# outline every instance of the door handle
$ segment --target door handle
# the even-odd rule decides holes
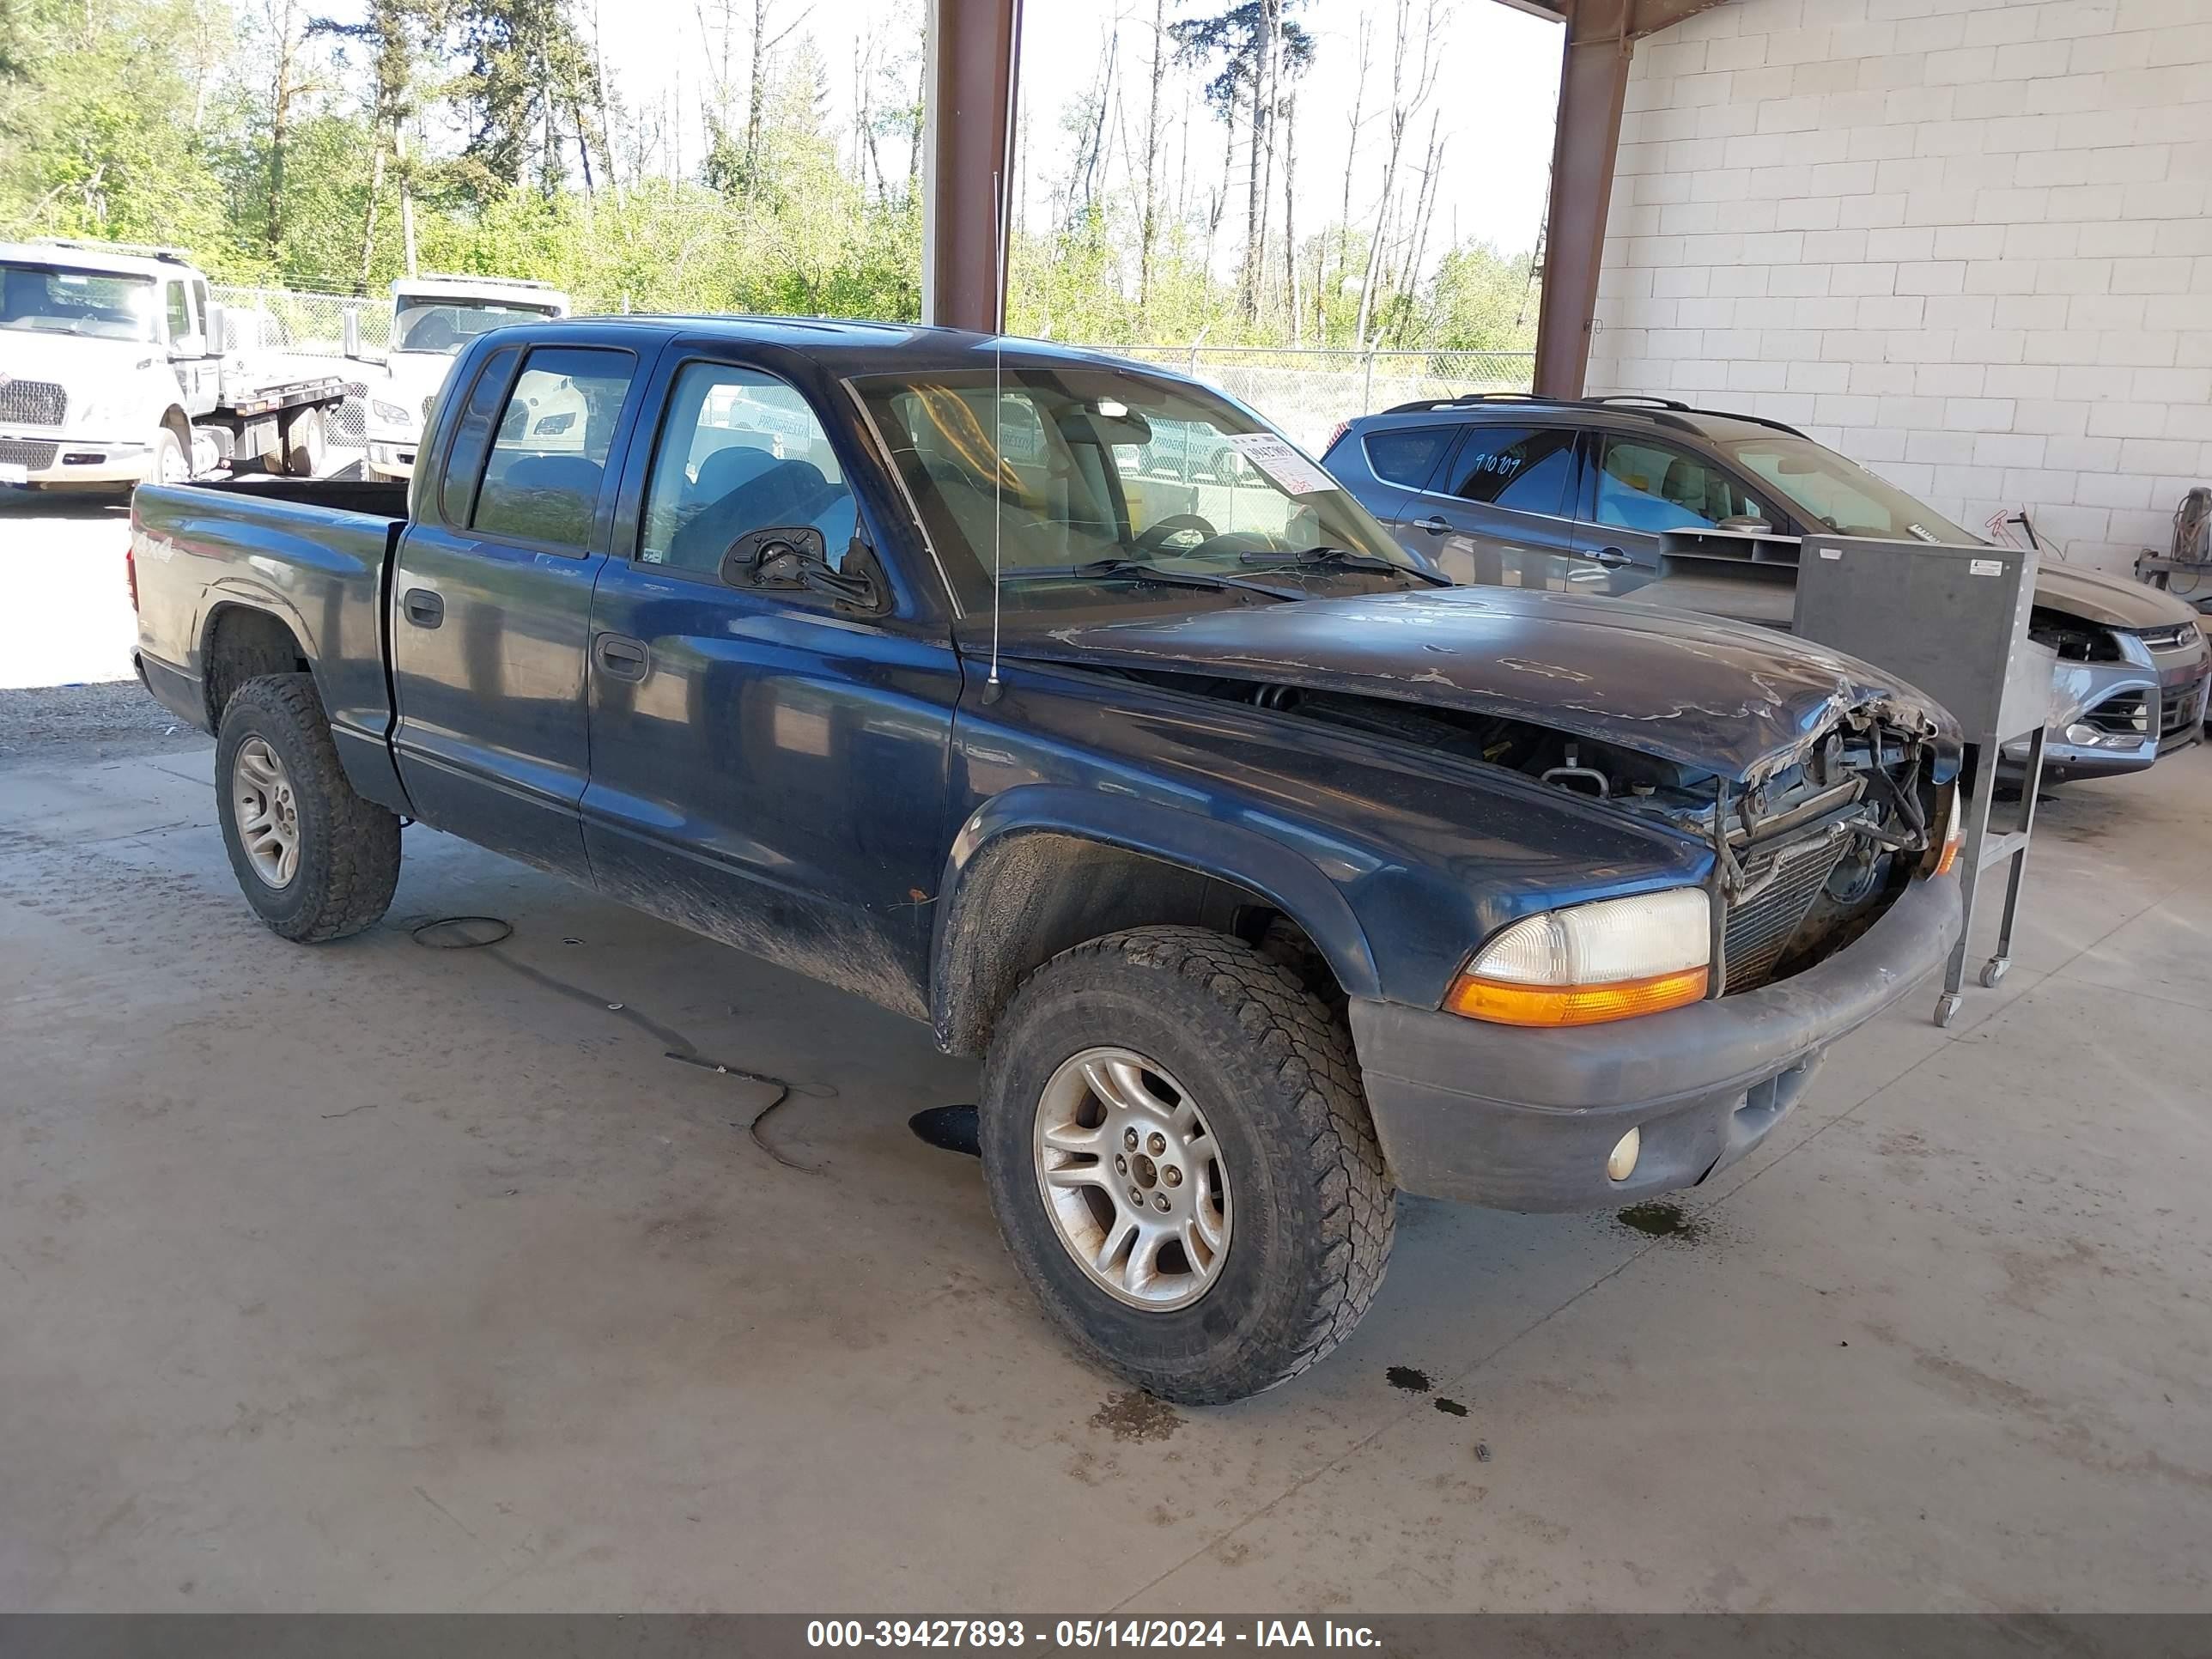
[[[1600,549],[1592,556],[1598,564],[1609,568],[1616,568],[1626,565],[1632,562],[1631,556],[1620,548],[1608,546]]]
[[[611,677],[629,681],[641,681],[646,678],[649,666],[649,650],[644,642],[629,637],[610,633],[603,633],[595,637],[595,658],[602,670]]]
[[[415,626],[434,630],[441,624],[443,617],[442,597],[430,589],[415,588],[407,591],[403,599],[403,609],[407,620]]]
[[[1439,516],[1433,515],[1413,521],[1412,526],[1433,535],[1446,533],[1451,527],[1448,521]]]

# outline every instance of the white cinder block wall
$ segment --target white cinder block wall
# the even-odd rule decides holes
[[[1851,456],[1979,532],[1991,513],[2023,507],[2073,561],[2124,570],[2142,546],[2166,547],[2172,511],[2185,490],[2212,476],[2212,0],[1730,0],[1639,45],[1632,64],[1589,374],[1592,392],[1651,392],[1781,418]]]

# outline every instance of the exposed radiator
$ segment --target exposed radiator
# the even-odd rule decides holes
[[[1783,954],[1844,854],[1847,842],[1843,837],[1820,836],[1777,851],[1775,873],[1764,887],[1729,908],[1724,934],[1724,994],[1756,988],[1768,981]]]

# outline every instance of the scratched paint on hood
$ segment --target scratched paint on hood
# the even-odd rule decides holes
[[[1489,587],[1385,593],[1078,625],[1006,641],[1006,656],[1263,680],[1308,689],[1357,692],[1517,719],[1748,781],[1782,765],[1845,710],[1874,702],[1905,725],[1954,731],[1948,716],[1917,689],[1862,661],[1767,629],[1607,598]]]

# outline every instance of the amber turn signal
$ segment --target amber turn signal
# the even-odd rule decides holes
[[[1584,1025],[1662,1012],[1696,1002],[1705,996],[1709,985],[1709,968],[1702,965],[1645,977],[1593,985],[1559,987],[1503,982],[1462,972],[1444,999],[1447,1011],[1489,1022],[1533,1027],[1565,1027]]]
[[[1954,783],[1950,794],[1948,817],[1945,833],[1933,874],[1940,878],[1950,872],[1956,862],[1963,842],[1966,803],[1962,790]]]

